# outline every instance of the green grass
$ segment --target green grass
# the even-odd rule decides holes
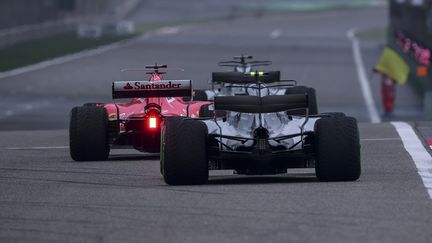
[[[2,48],[0,48],[0,72],[11,70],[17,68],[70,54],[89,49],[92,49],[115,42],[136,36],[145,32],[157,29],[166,26],[171,26],[188,23],[201,23],[204,21],[190,21],[176,22],[168,22],[136,25],[136,34],[123,36],[111,35],[107,35],[97,39],[83,38],[78,38],[76,33],[68,33],[38,40],[24,42]],[[207,21],[211,21],[214,19],[210,19]]]
[[[371,29],[364,30],[357,32],[357,37],[361,39],[361,40],[372,41],[386,42],[387,34],[387,29],[385,28],[375,28]]]
[[[177,22],[166,22],[162,23],[146,24],[136,25],[136,33],[132,35],[116,36],[118,35],[106,35],[98,39],[84,38],[78,38],[75,32],[62,34],[43,39],[24,42],[2,48],[0,48],[0,72],[6,71],[55,58],[85,50],[92,49],[105,45],[136,36],[145,32],[157,29],[164,26],[170,26],[180,24]]]
[[[206,18],[200,20],[178,21],[165,22],[148,24],[136,24],[136,34],[124,36],[114,36],[116,35],[107,36],[97,39],[81,39],[76,36],[76,33],[68,33],[38,40],[30,41],[17,44],[4,48],[0,48],[0,72],[5,71],[32,64],[58,57],[74,53],[88,49],[91,49],[136,36],[145,32],[157,29],[164,26],[175,26],[183,24],[202,24],[215,21],[231,20],[232,16],[222,16],[218,17]],[[357,33],[359,38],[364,40],[385,41],[386,33],[386,29],[371,29]],[[243,9],[233,17],[239,18],[256,15],[256,11],[249,9]],[[265,15],[271,15],[285,12],[268,10],[263,13]]]
[[[79,39],[75,33],[67,33],[43,39],[25,42],[17,44],[0,49],[0,71],[5,71],[32,64],[73,53],[88,49],[92,49],[104,45],[132,37],[134,35],[120,36],[106,36],[96,39]]]
[[[342,9],[363,8],[368,7],[387,6],[387,0],[325,0],[313,2],[306,2],[299,0],[294,1],[290,1],[268,2],[262,1],[261,3],[253,5],[246,5],[242,8],[261,9],[266,11],[279,12],[284,12],[309,11],[320,11],[334,9]]]

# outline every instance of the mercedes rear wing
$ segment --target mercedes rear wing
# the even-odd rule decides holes
[[[212,72],[212,82],[219,83],[244,84],[256,83],[258,80],[263,83],[271,83],[280,81],[280,71],[269,71],[267,72],[252,72],[248,73],[234,72]]]
[[[191,80],[161,80],[159,81],[117,81],[113,82],[112,89],[112,95],[113,99],[130,98],[140,98],[163,97],[192,97],[192,87]]]
[[[214,102],[214,106],[215,110],[221,110],[238,112],[245,113],[272,113],[285,111],[289,110],[306,109],[308,108],[308,98],[307,94],[291,94],[287,95],[271,95],[262,97],[254,96],[216,96]]]

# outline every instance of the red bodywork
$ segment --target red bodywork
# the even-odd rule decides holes
[[[172,116],[199,117],[200,106],[211,103],[204,101],[184,101],[182,97],[158,97],[156,98],[132,98],[130,102],[124,103],[104,104],[103,106],[107,111],[109,122],[110,143],[116,145],[127,145],[132,146],[136,149],[143,152],[159,152],[160,148],[160,133],[164,118]],[[149,82],[157,82],[163,79],[161,73],[156,69],[150,74]]]

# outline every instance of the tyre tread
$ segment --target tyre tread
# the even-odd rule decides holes
[[[316,123],[316,140],[317,154],[316,173],[319,180],[324,181],[354,181],[358,179],[361,173],[360,150],[359,134],[356,119],[351,117],[336,116],[332,117],[327,117],[319,119]]]
[[[71,112],[69,132],[70,154],[73,160],[78,161],[96,161],[105,160],[108,158],[110,149],[108,141],[108,124],[107,113],[104,107],[90,106],[83,106],[79,107],[74,107]]]
[[[164,138],[162,140],[164,143],[161,151],[163,159],[161,166],[163,166],[163,174],[165,182],[170,185],[182,185],[203,184],[207,182],[208,178],[208,165],[206,151],[207,128],[205,124],[199,121],[177,117],[172,117],[165,120],[164,130],[163,134]]]

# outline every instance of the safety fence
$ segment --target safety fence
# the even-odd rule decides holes
[[[432,120],[432,66],[431,62],[432,52],[432,0],[390,0],[390,26],[388,36],[388,43],[391,48],[397,51],[410,67],[409,81],[424,98],[424,108],[426,116]]]

